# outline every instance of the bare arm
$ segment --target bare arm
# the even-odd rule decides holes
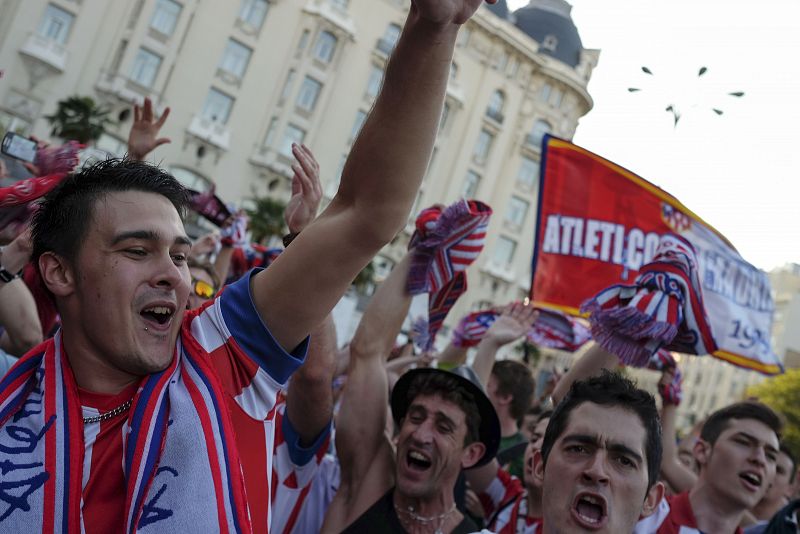
[[[662,457],[661,474],[673,490],[678,493],[690,490],[694,485],[697,479],[697,475],[680,462],[678,455],[678,449],[676,441],[676,425],[677,405],[669,402],[662,393],[662,410],[661,415],[663,456]],[[660,385],[672,381],[672,372],[668,370],[663,372]]]
[[[618,358],[595,343],[590,343],[588,348],[581,358],[576,361],[565,375],[560,379],[553,392],[552,399],[555,406],[565,396],[574,382],[580,380],[599,374],[602,369],[614,369],[618,364]]]
[[[333,401],[332,382],[335,368],[336,332],[332,317],[328,315],[321,325],[312,332],[306,359],[301,367],[293,374],[289,385],[286,409],[289,420],[300,437],[301,446],[308,447],[317,439],[330,423],[333,411]]]
[[[465,363],[468,349],[464,347],[457,346],[452,343],[448,343],[444,350],[438,355],[438,361],[440,365],[444,364],[449,367],[450,365],[455,366]]]
[[[32,294],[22,279],[17,278],[7,283],[0,282],[0,325],[5,329],[0,340],[0,348],[5,351],[15,356],[21,356],[43,340],[42,328],[37,312],[36,304]]]
[[[363,512],[394,483],[394,463],[391,449],[384,433],[387,417],[388,393],[387,375],[384,366],[410,305],[411,297],[405,289],[409,265],[409,256],[405,257],[378,288],[369,303],[350,346],[350,363],[341,406],[336,423],[336,446],[341,466],[341,483],[340,488],[328,512],[324,532],[339,532]]]
[[[270,268],[254,277],[252,290],[254,301],[262,319],[282,346],[292,350],[307,334],[333,307],[359,272],[385,244],[389,242],[404,225],[429,161],[444,97],[458,27],[476,11],[482,0],[414,0],[405,27],[387,68],[384,85],[346,163],[338,192],[326,210],[308,226]],[[298,298],[301,278],[304,294],[313,295],[314,299]],[[300,160],[299,147],[294,147],[295,154]]]
[[[492,368],[494,364],[497,351],[503,346],[523,337],[532,326],[535,316],[535,312],[532,306],[519,303],[514,303],[505,307],[499,316],[488,330],[478,346],[476,355],[472,366],[484,387],[487,387]]]
[[[5,330],[0,338],[0,348],[9,353],[16,356],[21,356],[43,340],[42,327],[38,316],[36,303],[32,294],[21,278],[16,278],[8,283],[0,282],[0,324]],[[0,255],[0,263],[8,272],[15,273],[20,271],[30,259],[31,248],[30,233],[26,230],[7,246]]]

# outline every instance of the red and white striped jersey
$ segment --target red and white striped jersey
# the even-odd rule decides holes
[[[484,510],[485,517],[489,519],[488,529],[498,534],[538,534],[541,530],[541,518],[529,517],[528,512],[527,492],[519,479],[511,475],[504,468],[498,468],[497,475],[484,492],[478,495]]]
[[[689,498],[688,491],[677,495],[666,497],[662,499],[655,513],[639,521],[634,528],[634,534],[703,534],[698,527]],[[742,534],[742,529],[738,528],[735,534]]]
[[[194,357],[209,357],[226,394],[226,402],[234,428],[254,532],[268,532],[270,524],[275,532],[282,532],[278,513],[274,519],[272,503],[280,499],[281,513],[291,500],[281,489],[295,485],[302,493],[312,479],[328,437],[326,431],[311,448],[303,449],[287,418],[282,416],[285,405],[281,392],[290,376],[302,363],[307,347],[307,340],[289,354],[283,350],[263,324],[254,306],[249,290],[251,274],[226,287],[217,298],[185,314],[184,320],[190,323],[191,336],[207,354]],[[83,510],[86,532],[121,532],[124,528],[124,511],[123,436],[127,434],[125,416],[84,425],[85,449],[83,484]],[[117,395],[111,396],[80,392],[84,418],[113,409],[133,396],[136,386]],[[178,339],[180,350],[187,350],[196,344],[183,343]]]

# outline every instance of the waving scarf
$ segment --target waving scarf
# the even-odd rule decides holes
[[[541,308],[537,308],[538,314],[533,326],[527,335],[527,340],[536,345],[556,349],[574,352],[591,339],[591,334],[588,328],[578,320],[560,312]]]
[[[683,238],[673,235],[664,235],[652,261],[642,267],[633,285],[614,285],[602,291],[584,303],[581,311],[591,313],[590,320],[593,338],[605,349],[617,355],[624,364],[640,367],[646,366],[652,356],[661,348],[689,354],[703,355],[715,351],[716,347],[703,302],[702,292],[697,273],[697,260],[692,245]]]
[[[67,176],[66,173],[56,173],[44,176],[31,178],[19,181],[7,187],[0,188],[0,208],[23,205],[42,197],[57,185]]]
[[[428,350],[433,347],[436,335],[441,328],[449,311],[467,288],[466,270],[483,249],[487,229],[492,210],[488,205],[478,201],[468,201],[463,199],[444,209],[438,205],[423,210],[416,219],[416,230],[409,244],[409,250],[413,250],[407,285],[408,292],[412,295],[430,293],[428,316],[428,334],[421,349]]]
[[[132,533],[170,513],[170,523],[175,531],[220,532],[250,532],[243,479],[229,415],[223,404],[222,386],[205,360],[190,355],[179,346],[172,364],[164,371],[145,377],[134,397],[124,429],[125,519],[126,531]],[[80,507],[84,453],[82,413],[75,380],[63,349],[62,337],[58,334],[21,359],[0,382],[0,464],[2,471],[0,490],[0,530],[7,532],[28,532],[42,526],[41,531],[77,534],[83,530]],[[167,479],[174,489],[164,493],[162,481]],[[188,343],[197,344],[189,335],[183,335]]]

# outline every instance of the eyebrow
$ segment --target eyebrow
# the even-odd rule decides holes
[[[621,443],[615,442],[609,442],[605,448],[610,452],[622,453],[631,456],[640,464],[643,462],[642,456],[629,447]],[[584,434],[574,434],[566,436],[563,440],[565,442],[575,442],[583,444],[590,445],[597,447],[601,447],[600,439],[596,436]]]
[[[743,431],[738,431],[734,436],[742,437],[754,444],[758,444],[760,441],[758,438],[747,432]],[[764,448],[770,452],[777,453],[780,451],[768,443],[764,443]]]
[[[132,239],[136,240],[153,241],[160,241],[160,236],[157,232],[150,230],[135,230],[133,231],[123,232],[115,236],[112,241],[112,246],[124,241]],[[176,236],[173,244],[181,245],[192,246],[192,241],[186,236]]]

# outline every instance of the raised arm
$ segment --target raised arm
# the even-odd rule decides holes
[[[664,394],[664,387],[673,381],[675,369],[668,369],[663,372],[659,385],[662,401],[661,421],[662,429],[662,443],[663,453],[661,469],[662,476],[676,494],[690,490],[694,485],[697,479],[697,475],[679,461],[676,439],[676,424],[677,406],[676,399]]]
[[[341,483],[339,491],[329,509],[323,532],[339,532],[363,512],[394,483],[394,467],[392,451],[384,433],[387,418],[388,392],[387,376],[384,366],[410,305],[411,297],[405,289],[410,261],[408,254],[378,288],[369,303],[350,345],[350,361],[347,380],[336,424],[336,447],[341,466]]]
[[[619,362],[618,358],[601,347],[598,343],[591,342],[582,356],[573,364],[569,370],[558,382],[553,392],[552,397],[553,404],[556,405],[566,394],[575,381],[582,380],[599,374],[602,369],[614,369],[618,366]]]
[[[32,294],[21,278],[17,277],[8,282],[0,282],[0,325],[4,330],[0,340],[0,348],[5,351],[15,356],[21,356],[43,340],[41,323],[38,316],[36,304]],[[0,265],[9,272],[13,274],[19,272],[29,260],[31,251],[29,231],[25,231],[7,246],[0,254]]]
[[[488,330],[478,346],[475,358],[472,366],[484,387],[487,387],[492,368],[494,364],[497,351],[503,346],[523,337],[530,329],[535,318],[535,312],[532,306],[517,302],[509,305],[504,308],[499,316]]]
[[[160,117],[156,117],[153,108],[151,100],[146,97],[142,106],[134,105],[134,120],[129,133],[128,144],[128,158],[143,161],[149,153],[159,146],[171,142],[171,139],[165,137],[159,138],[158,135],[170,112],[170,107],[166,108]]]
[[[330,424],[333,411],[333,399],[332,382],[335,370],[336,340],[336,332],[332,317],[328,315],[321,325],[312,332],[306,359],[301,367],[292,375],[288,390],[286,411],[288,418],[299,437],[301,447],[310,447]]]
[[[384,85],[345,165],[339,190],[327,209],[303,231],[269,269],[252,279],[254,301],[264,322],[281,345],[288,349],[294,348],[333,307],[359,272],[373,257],[405,224],[429,160],[442,106],[458,27],[471,16],[482,0],[413,0],[403,32],[387,67]],[[294,146],[294,154],[299,157],[300,147]]]

